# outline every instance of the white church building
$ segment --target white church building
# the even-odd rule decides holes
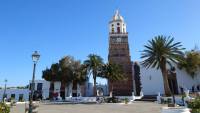
[[[162,74],[160,70],[158,70],[155,68],[151,68],[147,69],[144,67],[140,65],[140,73],[142,87],[142,91],[144,94],[145,95],[157,95],[159,93],[164,94],[164,90]],[[200,91],[200,87],[199,89],[200,83],[200,72],[192,78],[192,76],[187,73],[184,69],[180,70],[176,65],[176,75],[173,76],[172,79],[173,82],[169,82],[169,85],[173,85],[174,92],[178,94],[182,94],[180,93],[185,90],[196,91]],[[170,78],[169,81],[171,80]]]

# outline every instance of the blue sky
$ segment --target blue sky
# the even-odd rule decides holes
[[[2,86],[5,78],[8,79],[8,86],[26,85],[32,76],[32,64],[31,55],[33,51],[37,50],[41,53],[41,57],[37,67],[36,79],[41,79],[41,71],[66,55],[73,55],[76,59],[85,60],[88,54],[93,53],[97,54],[103,57],[106,63],[108,52],[108,23],[111,19],[116,9],[119,9],[127,24],[127,30],[129,33],[129,39],[131,58],[133,61],[137,60],[141,60],[139,51],[143,49],[143,45],[146,44],[147,40],[151,39],[155,36],[161,34],[174,36],[176,41],[181,41],[185,48],[189,49],[193,48],[195,44],[200,45],[200,6],[200,0],[0,0],[0,53],[1,51],[0,60],[0,86]]]

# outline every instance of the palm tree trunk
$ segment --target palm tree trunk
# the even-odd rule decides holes
[[[113,97],[113,83],[111,83],[111,86],[110,97]]]
[[[96,77],[94,77],[94,81],[93,94],[94,96],[98,96],[96,94]]]
[[[167,96],[171,96],[171,91],[169,87],[168,76],[167,69],[166,68],[166,64],[164,64],[163,66],[162,64],[161,70],[163,78],[164,87],[165,95]]]

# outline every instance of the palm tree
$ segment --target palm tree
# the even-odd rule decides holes
[[[170,67],[172,62],[176,63],[180,61],[183,56],[183,54],[182,50],[184,50],[184,48],[182,48],[181,42],[174,43],[174,38],[168,37],[162,35],[158,35],[160,36],[157,36],[153,39],[148,41],[148,44],[144,46],[145,48],[142,52],[142,56],[140,57],[144,59],[142,63],[143,66],[147,68],[151,67],[154,68],[160,69],[162,73],[164,86],[165,94],[166,96],[170,96],[171,94],[170,88],[169,87],[168,80],[167,63]]]
[[[122,70],[122,67],[118,66],[120,65],[115,64],[107,63],[109,64],[105,64],[102,68],[102,72],[104,77],[107,78],[111,86],[110,95],[112,98],[113,88],[113,82],[125,80],[125,78],[124,74]]]
[[[93,93],[95,97],[96,95],[96,77],[99,76],[101,68],[103,64],[103,59],[99,56],[94,54],[90,54],[88,57],[88,59],[84,61],[84,65],[87,67],[87,71],[90,76],[92,73],[93,76],[94,84]]]

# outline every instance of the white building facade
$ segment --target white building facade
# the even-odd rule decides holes
[[[43,80],[35,80],[35,92],[40,92],[38,93],[42,94],[42,99],[48,99],[50,97],[50,93],[51,93],[55,96],[53,97],[60,98],[61,94],[61,82],[58,82],[58,81],[50,83],[49,81]],[[78,84],[77,83],[76,90],[73,90],[73,84],[71,83],[67,85],[66,86],[64,90],[66,91],[64,91],[65,93],[65,97],[80,96],[82,96],[81,86]],[[50,89],[51,85],[53,85],[53,90]]]
[[[8,89],[4,90],[6,89],[1,89],[0,92],[0,101],[4,100],[3,99],[4,91],[5,93],[5,99],[7,100],[11,100],[12,99],[16,101],[28,101],[29,99],[29,89],[23,89],[11,88],[13,89]]]
[[[35,83],[35,90],[36,92],[40,92],[42,94],[42,98],[44,99],[48,99],[50,96],[50,92],[56,95],[56,97],[60,98],[61,94],[61,82],[55,82],[51,83],[45,80],[36,80]],[[85,84],[81,85],[77,84],[76,88],[74,90],[74,87],[72,83],[66,86],[65,89],[65,97],[89,97],[93,96],[93,83],[91,83],[87,81],[86,80]],[[99,84],[96,86],[98,90],[99,90],[104,94],[102,95],[107,95],[109,94],[108,87],[106,84]],[[50,85],[53,84],[53,91],[50,90]]]
[[[164,90],[162,74],[160,70],[155,68],[150,68],[148,69],[140,65],[140,74],[142,86],[142,91],[144,94],[145,95],[157,95],[159,93],[164,94]],[[171,84],[176,85],[177,90],[179,94],[183,92],[182,91],[186,90],[195,91],[200,91],[199,87],[200,85],[200,73],[199,73],[192,78],[191,75],[189,75],[183,68],[182,70],[175,66],[176,70],[176,77],[173,77],[176,79],[174,79],[176,83],[170,83],[169,81],[169,85]]]

